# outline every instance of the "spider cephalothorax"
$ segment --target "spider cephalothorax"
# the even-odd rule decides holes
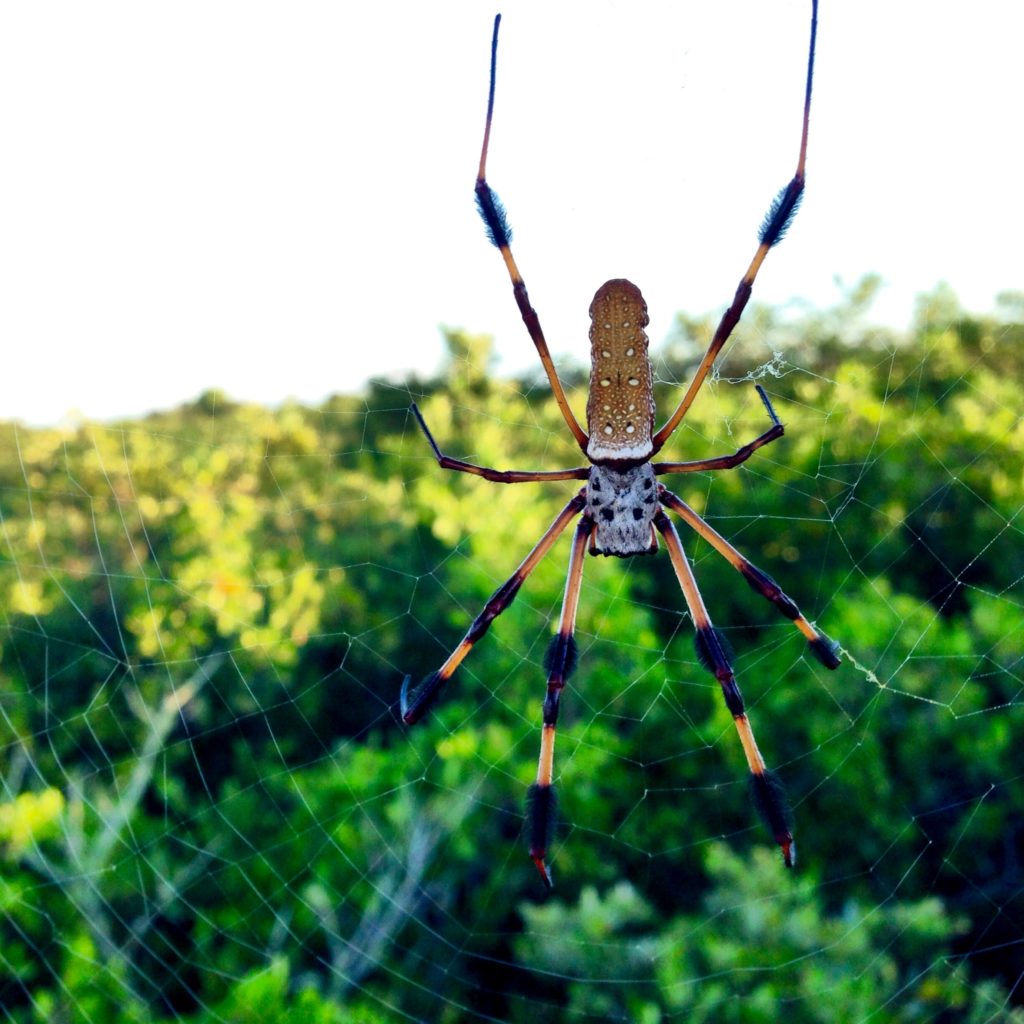
[[[594,523],[590,549],[593,554],[614,555],[622,557],[656,552],[658,547],[653,525],[657,506],[657,485],[654,471],[649,461],[638,465],[619,469],[612,465],[594,464],[590,470],[586,491],[587,510]]]
[[[831,670],[839,665],[838,646],[809,622],[774,580],[744,557],[688,505],[657,482],[658,475],[733,469],[784,432],[765,390],[756,386],[772,426],[732,454],[687,462],[651,462],[685,416],[742,313],[763,260],[787,230],[803,192],[817,20],[817,0],[812,0],[811,32],[799,156],[794,176],[775,198],[761,226],[758,247],[683,397],[665,424],[655,432],[651,365],[648,358],[647,307],[638,288],[627,280],[612,279],[600,287],[591,305],[591,374],[587,412],[588,434],[574,417],[553,364],[541,326],[511,251],[511,235],[502,206],[486,181],[486,160],[493,113],[499,16],[495,17],[487,116],[476,187],[477,202],[491,241],[501,252],[511,279],[515,300],[537,350],[564,420],[591,465],[562,470],[539,471],[495,470],[443,455],[415,404],[411,409],[440,466],[503,483],[569,480],[586,481],[512,575],[492,596],[443,665],[413,690],[406,676],[399,701],[403,720],[410,725],[425,715],[468,652],[512,601],[524,581],[570,523],[577,518],[559,626],[546,655],[547,689],[542,711],[543,730],[536,781],[529,791],[529,852],[546,883],[552,884],[547,859],[555,818],[555,791],[552,783],[554,743],[561,693],[576,663],[574,632],[585,552],[626,557],[656,552],[661,534],[695,626],[697,657],[719,682],[746,757],[755,805],[790,867],[796,859],[790,817],[781,783],[767,768],[753,735],[724,641],[711,622],[680,539],[665,510],[674,512],[742,575],[750,587],[768,601],[802,633],[813,656]]]

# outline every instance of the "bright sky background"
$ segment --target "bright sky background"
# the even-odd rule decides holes
[[[536,362],[498,253],[486,241],[471,200],[484,116],[493,5],[474,0],[423,3],[59,2],[0,6],[0,418],[53,423],[73,410],[100,419],[172,406],[214,385],[236,398],[272,403],[356,391],[368,377],[437,370],[444,355],[439,324],[495,334],[505,373]],[[643,2],[504,0],[497,107],[488,178],[509,209],[516,255],[554,352],[586,358],[589,299],[606,278],[627,276],[641,286],[651,310],[651,342],[664,340],[677,310],[699,313],[724,307],[753,252],[760,218],[795,166],[810,4],[805,0]],[[887,283],[876,318],[903,327],[916,294],[948,279],[969,309],[990,310],[995,292],[1024,286],[1020,52],[1024,15],[1020,0],[822,0],[806,201],[788,238],[769,258],[755,288],[755,299],[830,304],[865,272],[878,271]]]

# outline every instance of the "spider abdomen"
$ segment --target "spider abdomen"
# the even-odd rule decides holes
[[[591,461],[648,459],[653,453],[652,432],[655,409],[652,391],[652,370],[648,355],[648,338],[643,329],[649,322],[647,307],[639,289],[627,279],[612,279],[598,289],[590,306],[591,374],[587,411],[589,439],[586,451]]]
[[[653,553],[658,549],[652,526],[658,507],[656,494],[657,488],[654,471],[649,462],[619,471],[607,465],[593,465],[588,478],[586,499],[588,513],[596,524],[592,537],[591,552],[595,554],[612,555],[622,557]]]

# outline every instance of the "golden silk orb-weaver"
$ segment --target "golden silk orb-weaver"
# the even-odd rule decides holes
[[[475,192],[477,205],[490,239],[504,259],[523,320],[534,343],[563,417],[590,466],[550,471],[495,470],[443,454],[414,403],[411,410],[441,467],[505,484],[576,479],[585,482],[511,576],[492,596],[444,664],[413,689],[408,675],[401,687],[400,712],[406,725],[421,720],[465,657],[512,601],[525,580],[571,522],[577,518],[559,624],[546,655],[547,682],[538,770],[528,795],[529,852],[547,886],[552,882],[547,859],[555,822],[555,791],[552,783],[554,743],[562,691],[576,663],[575,624],[585,553],[630,557],[655,553],[662,536],[695,628],[697,657],[719,682],[748,763],[754,804],[790,868],[796,862],[791,815],[782,785],[767,766],[754,737],[723,638],[711,622],[681,540],[666,510],[672,511],[737,570],[754,591],[772,603],[806,638],[810,652],[830,670],[839,666],[838,646],[811,623],[771,577],[753,565],[686,503],[657,481],[663,475],[733,469],[748,460],[758,449],[782,436],[784,429],[763,388],[756,386],[771,424],[766,431],[731,454],[696,461],[652,462],[684,418],[747,304],[757,274],[770,249],[783,238],[803,194],[817,24],[817,0],[813,0],[801,136],[796,172],[774,199],[760,227],[758,247],[681,401],[664,425],[655,431],[651,365],[648,357],[647,308],[639,289],[626,279],[611,279],[599,288],[590,307],[591,372],[585,432],[573,414],[552,361],[542,329],[511,250],[511,235],[504,208],[486,180],[486,162],[494,107],[499,14],[494,21],[487,115]]]

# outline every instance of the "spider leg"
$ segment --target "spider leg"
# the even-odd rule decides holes
[[[758,247],[736,290],[733,300],[721,319],[710,344],[694,376],[677,409],[653,437],[654,452],[658,451],[679,425],[696,396],[720,351],[730,336],[748,301],[758,272],[770,249],[783,238],[798,208],[805,184],[805,169],[817,26],[817,0],[812,0],[812,14],[801,138],[796,170],[792,179],[775,197],[760,227]]]
[[[664,540],[696,630],[696,649],[701,662],[714,674],[721,686],[727,707],[731,713],[750,769],[751,790],[760,816],[780,847],[787,868],[795,864],[795,845],[791,829],[791,815],[782,785],[777,776],[768,769],[755,741],[733,670],[730,664],[724,639],[712,624],[678,534],[664,511],[659,510],[654,521]]]
[[[783,436],[785,428],[777,416],[764,389],[758,384],[756,389],[772,421],[772,426],[752,441],[742,446],[734,454],[702,460],[683,462],[653,463],[652,467],[656,475],[702,471],[724,470],[734,468],[749,459],[754,452],[765,445]]]
[[[496,590],[469,628],[462,640],[438,671],[431,674],[415,690],[410,690],[411,676],[406,676],[401,686],[400,713],[404,722],[411,725],[421,719],[437,698],[442,687],[450,678],[477,641],[486,633],[493,620],[511,604],[524,581],[552,546],[566,527],[585,507],[584,491],[580,491],[565,507],[509,579]]]
[[[580,467],[564,470],[538,471],[499,470],[479,466],[444,455],[437,444],[416,404],[414,402],[410,408],[426,438],[440,467],[479,476],[492,482],[509,483],[552,481],[571,479],[583,480],[589,478],[589,467]]]
[[[586,452],[588,436],[576,419],[570,407],[550,354],[538,315],[530,303],[525,283],[512,254],[510,246],[511,232],[503,205],[486,181],[486,162],[494,107],[498,34],[501,14],[495,17],[492,41],[489,94],[485,129],[475,190],[478,210],[487,228],[489,239],[501,252],[513,286],[515,299],[525,325],[534,343],[560,410],[581,449]]]
[[[588,516],[584,516],[577,525],[572,546],[559,627],[546,653],[546,666],[548,671],[547,692],[543,707],[543,723],[541,745],[536,781],[528,791],[528,806],[530,822],[530,855],[548,888],[553,885],[546,859],[555,824],[556,794],[552,783],[554,746],[561,692],[575,666],[577,654],[574,636],[576,615],[581,586],[586,546],[595,522]]]
[[[790,619],[807,640],[810,651],[826,668],[835,669],[839,666],[838,645],[826,635],[815,628],[803,615],[794,601],[786,595],[772,577],[752,564],[697,513],[677,496],[662,487],[659,494],[660,502],[678,514],[693,530],[713,547],[744,577],[751,589],[773,604],[783,616]]]

